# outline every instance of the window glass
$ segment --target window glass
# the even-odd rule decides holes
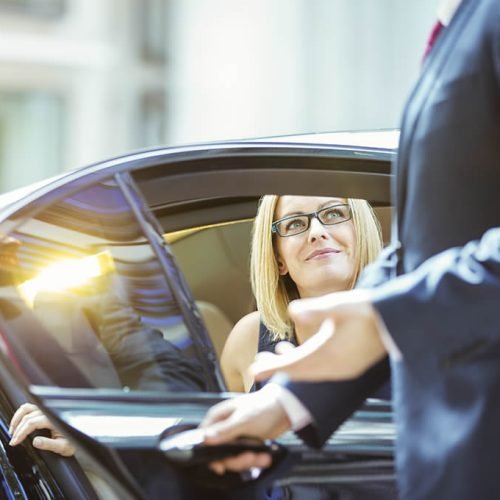
[[[2,240],[0,250],[0,310],[2,317],[0,328],[6,336],[11,358],[33,383],[73,387],[123,388],[127,390],[198,391],[213,387],[213,373],[192,333],[192,319],[186,315],[185,292],[169,252],[161,236],[152,233],[162,244],[152,246],[120,190],[113,180],[97,184],[70,196],[26,220]]]

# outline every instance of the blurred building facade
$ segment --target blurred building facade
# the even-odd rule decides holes
[[[405,96],[418,73],[421,52],[428,31],[433,22],[436,0],[405,2],[397,0],[0,0],[0,192],[79,166],[144,147],[242,137],[253,137],[317,131],[397,127]]]

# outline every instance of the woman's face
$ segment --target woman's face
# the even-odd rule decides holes
[[[289,274],[295,283],[302,298],[318,296],[330,292],[346,290],[352,286],[356,265],[356,236],[352,219],[335,225],[323,225],[317,218],[311,217],[309,230],[293,236],[283,237],[275,235],[275,248],[277,252],[278,267],[281,275]],[[339,198],[298,196],[281,196],[275,210],[274,221],[293,215],[308,214],[336,204],[346,203],[345,199]]]

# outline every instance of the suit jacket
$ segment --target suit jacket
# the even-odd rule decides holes
[[[393,189],[396,212],[392,246],[377,263],[365,272],[361,284],[374,287],[374,304],[403,355],[403,363],[392,363],[393,393],[398,434],[397,457],[400,496],[412,499],[441,499],[500,498],[500,480],[497,458],[500,447],[500,287],[500,2],[496,0],[463,0],[451,23],[438,38],[404,111]],[[304,384],[287,384],[310,410],[315,420],[311,432],[320,443],[344,417],[342,408],[329,403],[337,398],[338,384],[317,384],[314,392]],[[368,394],[370,387],[360,379],[353,382],[353,391],[346,396],[348,408],[357,395]],[[328,417],[325,407],[335,416]]]

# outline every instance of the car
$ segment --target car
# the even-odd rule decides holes
[[[211,405],[228,397],[218,361],[226,337],[235,321],[254,308],[248,273],[248,260],[251,225],[260,196],[267,193],[367,198],[379,216],[386,241],[390,225],[390,165],[396,151],[397,130],[360,133],[319,134],[236,141],[226,141],[140,151],[75,170],[0,197],[0,291],[0,418],[1,428],[0,467],[5,497],[23,498],[184,498],[190,488],[208,488],[211,492],[257,484],[261,478],[235,477],[218,478],[210,475],[204,465],[187,465],[164,444],[178,432],[195,428]],[[310,450],[291,432],[277,440],[278,450],[289,462],[273,483],[293,498],[389,498],[395,497],[394,438],[390,401],[370,400],[334,434],[322,450]],[[38,405],[77,448],[76,457],[67,458],[34,449],[28,441],[17,447],[9,446],[8,426],[14,410],[27,399]]]

